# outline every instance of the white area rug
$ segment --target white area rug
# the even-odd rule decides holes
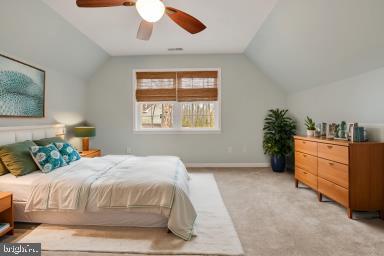
[[[56,252],[61,255],[64,252],[81,253],[79,252],[133,254],[167,255],[244,255],[243,250],[231,219],[221,197],[215,180],[212,174],[192,174],[191,187],[191,196],[198,213],[198,221],[196,228],[198,235],[188,242],[182,240],[171,234],[168,234],[166,229],[154,228],[128,228],[106,227],[80,226],[64,226],[48,225],[44,224],[39,226],[30,233],[17,242],[24,243],[42,243],[42,249],[52,255]]]

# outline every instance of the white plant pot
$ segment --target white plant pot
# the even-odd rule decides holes
[[[307,130],[307,137],[314,137],[315,135],[315,130]]]

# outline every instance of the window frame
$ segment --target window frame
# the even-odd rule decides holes
[[[134,134],[216,134],[221,133],[221,68],[172,68],[168,69],[132,69],[133,89],[132,97],[133,101],[133,130]],[[136,72],[181,72],[185,71],[218,71],[218,76],[217,81],[218,97],[216,102],[212,102],[215,104],[215,128],[183,128],[181,122],[181,104],[194,103],[204,103],[211,102],[213,101],[193,102],[162,101],[158,102],[137,102],[135,93],[137,88]],[[140,122],[141,114],[139,104],[155,104],[174,104],[173,115],[173,122],[174,128],[144,128],[140,127]]]

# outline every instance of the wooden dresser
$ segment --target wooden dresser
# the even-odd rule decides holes
[[[300,182],[310,187],[317,192],[319,201],[322,201],[322,194],[347,208],[348,217],[352,218],[353,210],[362,211],[379,211],[381,216],[384,220],[384,143],[376,143],[372,142],[360,143],[354,143],[346,141],[330,140],[323,138],[318,138],[295,136],[295,184],[297,188]]]

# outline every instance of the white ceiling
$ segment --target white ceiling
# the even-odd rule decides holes
[[[141,19],[134,7],[88,8],[78,8],[73,0],[41,0],[62,16],[69,22],[112,56],[139,55],[170,54],[166,49],[180,47],[184,49],[183,54],[224,53],[242,53],[246,48],[278,0],[237,0],[233,1],[225,0],[164,0],[165,4],[186,12],[202,21],[208,28],[204,31],[196,35],[191,35],[182,29],[165,15],[156,25],[150,41],[141,41],[136,39],[136,33]]]

